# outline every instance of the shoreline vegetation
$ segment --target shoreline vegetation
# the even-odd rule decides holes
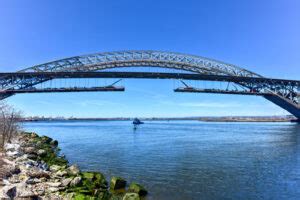
[[[127,181],[120,177],[114,177],[108,182],[103,174],[99,172],[83,172],[75,165],[69,165],[67,159],[59,153],[58,141],[46,136],[40,136],[35,133],[20,132],[16,134],[13,139],[4,145],[3,153],[0,156],[5,165],[0,166],[0,171],[5,172],[1,185],[0,195],[0,199],[64,199],[87,200],[139,200],[144,199],[147,194],[147,190],[142,186],[136,183],[132,183],[127,187]]]
[[[139,118],[140,120],[145,121],[162,121],[191,120],[205,122],[295,122],[298,120],[294,117],[289,115],[284,115],[282,116],[232,116],[210,117],[180,117],[158,118],[152,117],[154,118]],[[131,121],[135,118],[124,118],[120,117],[114,118],[78,118],[72,117],[68,118],[62,117],[27,117],[20,120],[23,122],[37,122],[46,121],[44,122],[51,121]]]

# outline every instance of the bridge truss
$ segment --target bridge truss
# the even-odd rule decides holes
[[[68,79],[71,78],[136,78],[167,79],[190,80],[201,80],[227,82],[235,84],[241,87],[243,91],[213,90],[202,90],[204,89],[185,87],[176,89],[175,92],[202,92],[227,94],[256,95],[262,96],[286,110],[300,119],[300,106],[299,95],[300,81],[293,80],[275,79],[267,78],[237,66],[206,58],[197,56],[169,52],[153,51],[144,51],[128,51],[112,52],[93,54],[68,58],[30,67],[14,73],[0,73],[0,100],[17,93],[50,92],[99,91],[123,91],[122,88],[108,87],[107,86],[94,88],[57,88],[45,90],[35,90],[34,86],[47,81],[60,78]],[[109,69],[124,67],[158,67],[179,70],[181,72],[165,73],[143,72],[131,72],[123,71],[121,72],[109,71]]]

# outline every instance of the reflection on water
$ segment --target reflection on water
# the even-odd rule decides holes
[[[79,122],[40,122],[28,123],[24,124],[25,129],[47,135],[60,141],[60,147],[71,163],[78,163],[83,170],[102,171],[108,178],[113,175],[121,176],[130,181],[135,181],[144,185],[150,192],[148,199],[180,200],[187,199],[300,199],[300,125],[288,123],[203,123],[195,121],[163,121],[147,122],[134,130],[130,121],[117,121],[101,122],[81,121]]]

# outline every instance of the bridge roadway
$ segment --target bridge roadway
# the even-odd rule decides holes
[[[0,79],[6,80],[13,79],[20,79],[43,78],[47,79],[70,78],[132,78],[155,79],[171,79],[194,80],[217,81],[242,83],[240,82],[249,83],[260,83],[276,85],[287,85],[295,87],[300,87],[300,81],[294,80],[278,79],[258,77],[246,77],[238,76],[216,75],[210,75],[191,73],[171,73],[149,72],[102,72],[96,71],[98,72],[26,72],[4,73],[0,73]]]

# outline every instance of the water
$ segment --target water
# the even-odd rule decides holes
[[[108,178],[114,175],[123,177],[129,181],[135,181],[144,185],[150,193],[147,199],[164,200],[221,199],[300,199],[300,125],[289,123],[205,123],[194,121],[161,121],[147,122],[134,131],[131,122],[125,121],[108,121],[103,122],[89,121],[82,121],[78,122],[33,122],[24,124],[24,129],[47,135],[58,140],[63,152],[71,163],[77,163],[83,170],[102,171]]]

